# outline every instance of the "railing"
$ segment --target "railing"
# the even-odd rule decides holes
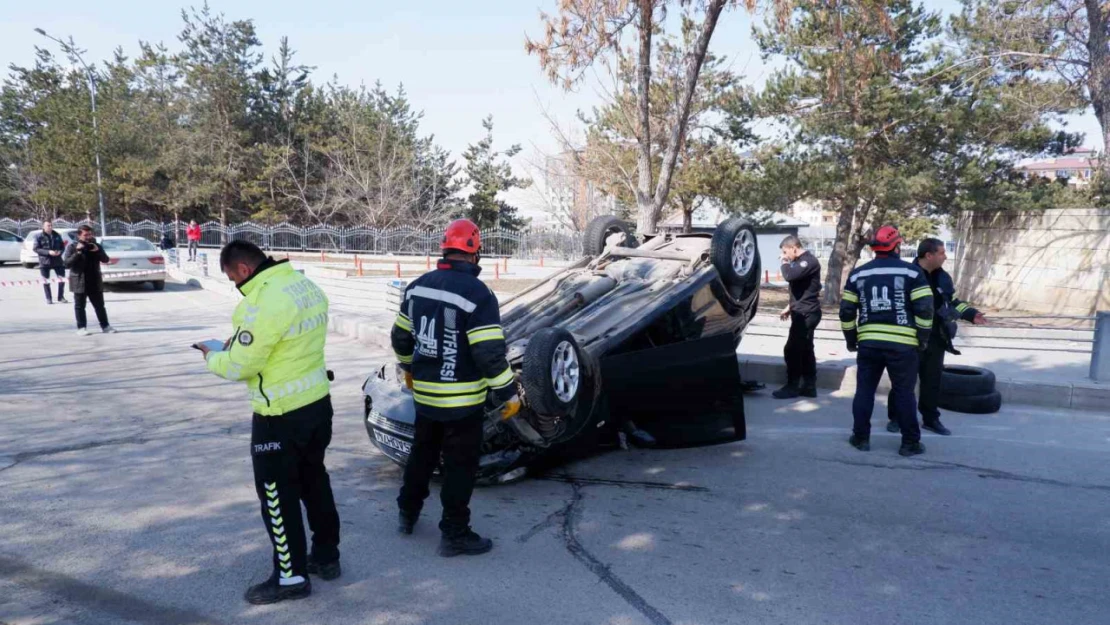
[[[249,222],[223,226],[217,222],[200,223],[202,233],[199,247],[218,248],[230,240],[248,240],[265,249],[279,251],[301,251],[375,254],[438,255],[441,233],[408,227],[382,229],[363,226],[341,227],[323,225],[304,227],[283,223],[275,225],[262,225]],[[581,233],[540,230],[523,230],[493,229],[482,232],[483,255],[504,256],[527,259],[546,258],[567,260],[582,257]],[[172,233],[178,245],[185,245],[185,222],[160,223],[148,220],[135,223],[114,220],[107,223],[107,234],[117,236],[140,236],[158,244],[164,232]],[[4,217],[0,222],[0,228],[22,236],[42,227],[39,220],[18,221]],[[98,224],[87,220],[74,222],[60,219],[53,222],[56,228],[74,228],[85,223],[99,230]]]

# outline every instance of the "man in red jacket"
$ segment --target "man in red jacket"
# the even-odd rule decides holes
[[[188,249],[189,261],[196,261],[197,251],[201,237],[201,229],[195,220],[191,220],[187,227],[186,232],[188,243]]]

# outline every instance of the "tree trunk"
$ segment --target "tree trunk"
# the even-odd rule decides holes
[[[693,207],[683,208],[683,220],[682,229],[683,233],[688,233],[692,232],[692,219]]]
[[[654,0],[640,0],[640,10],[638,72],[638,103],[639,125],[637,136],[639,151],[637,167],[638,171],[638,179],[635,193],[638,212],[637,230],[641,234],[654,234],[655,222],[651,217],[653,209],[652,200],[652,176],[650,119],[651,41],[654,26],[653,21]]]
[[[859,256],[859,248],[854,251],[856,257],[852,258],[852,250],[854,239],[855,202],[842,201],[837,221],[835,243],[827,266],[824,288],[823,303],[827,305],[837,305],[840,301],[843,283],[847,271],[852,269]]]
[[[221,238],[221,244],[226,245],[228,241],[227,232],[227,206],[221,206],[220,209]]]
[[[1085,0],[1089,29],[1087,44],[1090,67],[1087,86],[1096,117],[1099,122],[1104,140],[1104,151],[1100,165],[1100,175],[1110,180],[1110,159],[1106,159],[1106,150],[1110,150],[1110,49],[1108,49],[1108,29],[1110,18],[1110,13],[1101,0]]]
[[[681,102],[677,112],[676,123],[672,129],[662,161],[660,176],[657,182],[652,202],[646,213],[642,205],[638,221],[640,232],[654,233],[658,221],[668,196],[680,147],[685,133],[690,108],[700,71],[707,53],[709,43],[721,13],[727,0],[711,0],[706,8],[706,16],[697,39],[692,49],[687,54],[687,63]]]

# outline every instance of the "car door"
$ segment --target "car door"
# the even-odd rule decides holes
[[[22,238],[10,232],[0,230],[0,262],[18,262],[20,259],[20,251],[22,244]]]

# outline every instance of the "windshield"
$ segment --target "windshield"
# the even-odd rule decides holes
[[[138,239],[109,239],[101,241],[105,251],[117,251],[121,252],[136,251],[155,251],[154,247],[149,241]]]

